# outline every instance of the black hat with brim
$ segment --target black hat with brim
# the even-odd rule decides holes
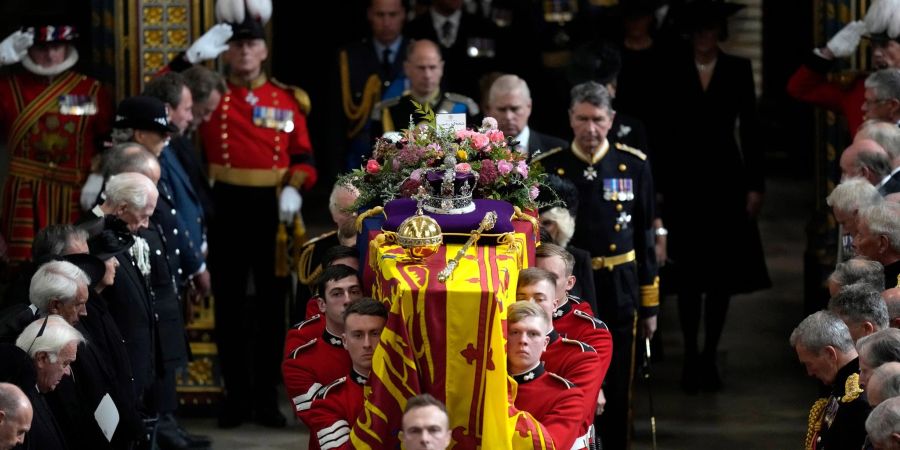
[[[38,12],[31,14],[25,16],[22,21],[23,29],[33,33],[35,45],[54,43],[67,43],[76,41],[79,37],[78,29],[73,21],[71,12],[67,11],[65,7],[59,5],[47,11]]]
[[[115,122],[113,126],[120,129],[129,128],[139,130],[155,131],[164,134],[178,132],[178,128],[168,120],[168,115],[165,104],[160,100],[154,97],[146,96],[132,96],[121,101],[116,112]]]
[[[102,260],[95,256],[88,254],[71,254],[62,256],[62,259],[75,265],[85,272],[90,280],[89,286],[93,288],[96,284],[102,280],[106,272],[106,266]]]
[[[126,223],[115,216],[108,215],[104,217],[104,224],[103,229],[88,238],[89,253],[104,262],[111,257],[115,256],[131,248],[135,241],[134,236],[128,228]]]
[[[239,23],[229,23],[232,28],[233,34],[228,42],[252,39],[265,39],[266,37],[264,28],[262,24],[258,19],[254,18],[249,14],[246,14],[243,22]]]

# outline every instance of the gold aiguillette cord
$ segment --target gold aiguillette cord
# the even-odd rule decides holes
[[[453,259],[448,262],[446,267],[438,274],[438,281],[442,283],[449,279],[461,259],[466,253],[470,246],[477,242],[483,232],[490,230],[494,227],[497,219],[497,214],[493,211],[489,211],[481,221],[478,229],[472,231],[470,237],[467,241],[459,250]]]

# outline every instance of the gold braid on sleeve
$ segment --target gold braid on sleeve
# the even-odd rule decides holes
[[[808,420],[808,427],[804,447],[805,450],[815,450],[815,437],[821,429],[822,417],[826,406],[828,402],[828,398],[819,398],[811,407]]]
[[[346,51],[341,51],[339,56],[342,98],[342,105],[344,113],[350,123],[350,127],[346,134],[350,138],[354,137],[368,122],[370,113],[374,104],[378,102],[380,95],[381,81],[376,73],[369,76],[365,84],[362,96],[359,104],[354,104],[350,87],[348,57]]]

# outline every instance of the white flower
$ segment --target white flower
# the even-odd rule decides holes
[[[481,127],[483,131],[491,130],[495,130],[498,128],[498,124],[496,119],[492,117],[485,117],[482,122],[482,126]]]

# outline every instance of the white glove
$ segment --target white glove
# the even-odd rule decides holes
[[[280,220],[285,223],[291,223],[294,217],[300,210],[302,203],[302,198],[297,189],[291,186],[284,186],[280,195]]]
[[[853,54],[856,50],[859,44],[861,35],[866,32],[866,24],[862,21],[855,21],[849,23],[831,38],[826,45],[826,46],[836,58],[844,58]]]
[[[100,175],[91,173],[88,177],[81,191],[80,200],[82,208],[86,211],[91,209],[96,203],[99,194],[103,184],[103,177]]]
[[[34,36],[32,31],[20,31],[15,32],[10,35],[0,43],[0,66],[9,65],[19,63],[33,43]]]
[[[192,64],[215,58],[221,53],[228,49],[227,41],[233,36],[232,26],[223,22],[212,27],[192,44],[186,52],[186,59]]]

